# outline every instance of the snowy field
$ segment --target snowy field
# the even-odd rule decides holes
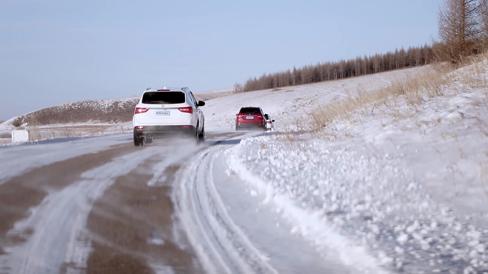
[[[264,112],[270,114],[271,118],[276,120],[275,127],[276,130],[291,130],[296,129],[298,124],[309,118],[310,112],[317,107],[326,104],[330,104],[349,97],[376,90],[387,86],[393,82],[406,79],[425,72],[431,70],[430,66],[417,68],[400,70],[336,81],[325,82],[299,86],[286,87],[269,90],[239,93],[214,99],[207,102],[206,106],[202,108],[205,115],[207,131],[231,131],[235,129],[235,116],[239,111],[241,107],[252,106],[257,106],[262,108]]]

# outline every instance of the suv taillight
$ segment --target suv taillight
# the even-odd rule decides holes
[[[147,112],[149,109],[150,108],[146,108],[136,107],[134,111],[134,114],[138,114]]]
[[[181,107],[177,109],[181,112],[187,113],[191,113],[189,114],[193,113],[193,108],[191,107]]]

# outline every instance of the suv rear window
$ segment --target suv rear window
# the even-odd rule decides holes
[[[147,104],[177,104],[184,103],[185,101],[185,94],[182,92],[177,92],[179,91],[171,92],[145,92],[142,98],[142,103]]]
[[[246,108],[241,108],[240,113],[241,114],[245,114],[254,115],[261,114],[261,112],[259,108],[253,107],[244,107]]]

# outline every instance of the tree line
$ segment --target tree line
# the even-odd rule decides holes
[[[431,63],[434,58],[432,47],[426,45],[421,47],[413,47],[406,50],[400,49],[384,54],[376,54],[372,56],[360,57],[349,60],[343,60],[336,62],[329,62],[312,65],[276,73],[269,74],[265,74],[257,78],[249,79],[242,88],[239,84],[234,86],[234,91],[247,91],[263,89],[267,89],[312,83],[324,81],[342,79],[393,70],[424,65]]]

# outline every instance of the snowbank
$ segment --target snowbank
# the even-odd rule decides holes
[[[410,273],[450,272],[455,273],[477,273],[488,271],[488,208],[486,204],[488,197],[488,90],[483,84],[483,76],[466,79],[466,75],[473,75],[471,66],[452,73],[452,85],[444,87],[441,97],[422,97],[419,104],[411,104],[406,98],[400,97],[380,106],[368,107],[353,113],[349,119],[338,120],[329,125],[319,134],[300,134],[286,133],[247,139],[237,146],[232,154],[243,167],[241,174],[253,170],[255,178],[250,183],[257,190],[266,191],[268,200],[278,204],[285,199],[289,206],[316,220],[310,224],[296,217],[295,221],[298,229],[311,224],[312,238],[322,239],[319,228],[325,223],[351,241],[363,246],[380,264],[388,269]],[[284,207],[281,214],[288,214]]]

